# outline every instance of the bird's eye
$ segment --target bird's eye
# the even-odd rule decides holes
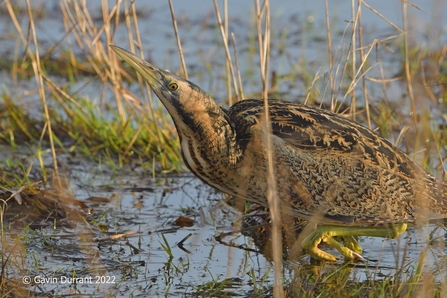
[[[178,89],[179,87],[177,83],[173,82],[169,84],[169,89],[173,91],[179,90]]]

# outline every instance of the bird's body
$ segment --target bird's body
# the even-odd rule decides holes
[[[155,68],[140,58],[117,47],[112,48],[143,76],[163,103],[174,120],[179,136],[184,160],[189,169],[205,183],[225,193],[268,207],[267,199],[268,177],[266,137],[271,139],[278,196],[282,212],[290,216],[318,222],[318,230],[305,241],[304,245],[314,256],[333,260],[332,256],[319,250],[316,245],[325,240],[347,257],[357,257],[356,253],[333,240],[333,236],[369,235],[378,236],[398,236],[404,229],[391,233],[389,225],[441,218],[447,218],[447,186],[425,171],[403,152],[370,130],[351,120],[324,110],[279,100],[269,100],[269,110],[271,130],[267,132],[263,123],[265,116],[264,101],[252,99],[238,102],[227,111],[223,110],[199,87],[177,76]]]
[[[403,152],[394,146],[390,142],[355,122],[336,114],[312,107],[276,100],[269,100],[269,107],[272,130],[273,153],[275,160],[278,195],[283,203],[283,210],[291,215],[308,220],[315,215],[322,216],[323,223],[353,225],[379,225],[447,217],[447,200],[444,193],[445,185],[426,172]],[[267,160],[262,122],[264,118],[264,104],[262,100],[251,99],[238,102],[227,111],[217,112],[211,122],[215,124],[208,127],[199,119],[194,120],[195,136],[187,138],[180,136],[184,160],[190,170],[204,182],[228,194],[267,206]]]

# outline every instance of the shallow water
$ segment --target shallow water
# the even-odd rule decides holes
[[[247,268],[254,269],[259,274],[264,274],[270,267],[269,263],[259,255],[251,255],[245,251],[220,244],[213,237],[219,233],[231,231],[234,214],[229,207],[222,206],[218,201],[222,196],[192,177],[184,176],[155,179],[137,177],[127,174],[122,177],[114,177],[79,173],[75,171],[71,176],[73,195],[79,199],[84,200],[90,208],[86,217],[91,224],[68,217],[68,223],[62,227],[54,228],[51,223],[42,224],[40,228],[35,223],[34,230],[29,230],[27,234],[29,245],[26,246],[25,268],[29,268],[28,272],[15,272],[15,276],[18,280],[22,275],[31,277],[33,281],[29,289],[38,293],[44,293],[53,291],[59,295],[68,294],[78,294],[97,295],[106,293],[158,296],[183,294],[196,291],[198,286],[209,281],[220,281],[228,277],[235,279],[238,291],[247,291],[251,288],[242,282],[246,279]],[[193,227],[179,227],[172,223],[180,216],[185,216],[195,221]],[[250,239],[237,235],[224,240],[232,240],[236,244],[251,246]],[[70,279],[74,271],[76,277],[86,279],[87,283],[72,284]],[[95,283],[96,276],[108,277],[110,282]],[[127,232],[129,236],[113,240],[109,237]],[[172,260],[162,247],[169,245],[172,250]],[[13,230],[8,235],[11,244],[18,235]],[[190,234],[181,247],[175,245]],[[98,230],[99,221],[106,231]]]
[[[272,46],[270,68],[279,76],[286,76],[292,73],[296,77],[318,74],[323,76],[328,73],[327,40],[324,1],[300,1],[300,6],[293,0],[272,1]],[[181,0],[173,1],[185,58],[191,80],[216,97],[217,101],[222,102],[226,97],[227,89],[224,82],[225,74],[225,57],[212,3],[206,0],[187,2]],[[140,28],[145,57],[159,67],[173,71],[178,71],[179,67],[175,37],[172,27],[168,1],[136,1],[135,5],[139,15],[138,23]],[[229,31],[235,35],[245,94],[260,94],[259,60],[250,49],[256,35],[256,30],[253,24],[254,17],[254,7],[252,1],[229,1]],[[432,1],[417,0],[408,6],[408,17],[412,43],[436,50],[445,44],[447,19],[440,13],[447,10],[447,0]],[[44,17],[35,19],[37,35],[42,53],[57,42],[62,41],[52,52],[52,56],[59,57],[64,50],[69,47],[83,60],[85,54],[76,46],[68,45],[65,38],[66,34],[59,6],[63,2],[55,1],[31,1],[37,12],[42,10]],[[363,41],[365,46],[389,36],[400,36],[403,27],[401,1],[381,1],[374,1],[374,7],[387,21],[378,16],[366,7],[362,9]],[[339,1],[328,1],[329,7],[333,46],[333,51],[340,54],[346,52],[349,42],[350,28],[344,33],[351,18],[351,1]],[[381,78],[384,73],[386,78],[393,77],[400,68],[401,61],[391,52],[399,50],[393,48],[393,38],[386,47],[377,47],[378,63],[369,73],[370,77]],[[11,80],[8,71],[0,72],[0,85],[7,91],[17,95],[18,99],[38,98],[35,81],[31,80],[25,84]],[[17,37],[14,25],[7,14],[0,16],[0,36],[3,36],[1,54],[12,61],[16,49]],[[290,81],[281,81],[277,93],[284,99],[292,101],[301,101],[308,88],[300,80]],[[98,87],[91,78],[70,83],[69,93],[94,99],[99,97]],[[399,83],[391,83],[385,91],[376,87],[369,89],[378,91],[370,97],[400,100],[404,91]],[[128,49],[128,32],[125,24],[121,24],[116,28],[115,44]],[[100,27],[102,23],[102,10],[99,1],[87,1],[94,22]],[[322,95],[322,100],[329,100],[324,86],[318,86]],[[18,20],[25,29],[27,18],[23,17]],[[113,93],[106,88],[107,100],[113,97]],[[19,7],[25,7],[24,0],[16,3]],[[114,5],[116,1],[109,1],[109,9]],[[209,66],[213,69],[211,76]]]
[[[234,292],[241,298],[254,290],[253,282],[268,292],[273,283],[272,264],[260,253],[250,237],[243,236],[238,232],[219,241],[215,237],[220,234],[237,230],[239,214],[230,207],[222,203],[223,196],[189,175],[154,179],[145,175],[128,173],[119,174],[103,173],[87,168],[83,170],[73,168],[69,176],[73,196],[87,203],[86,216],[87,222],[71,214],[56,227],[50,222],[35,223],[32,229],[25,230],[12,228],[7,237],[10,246],[20,234],[27,244],[13,254],[13,260],[24,262],[25,271],[18,271],[12,268],[8,275],[16,280],[17,284],[36,293],[53,293],[71,295],[77,294],[94,296],[113,295],[161,297],[165,296],[174,297],[192,296],[208,289],[207,295],[213,295],[209,288],[219,288],[220,282],[227,282],[222,291]],[[427,245],[428,234],[434,229],[432,225],[423,229],[410,228],[399,240],[365,237],[360,237],[359,242],[364,249],[363,256],[369,260],[366,264],[354,264],[346,268],[350,281],[361,282],[371,279],[378,280],[397,274],[403,279],[413,273],[421,252],[428,249],[425,271],[429,272],[435,268],[443,272],[446,249]],[[286,285],[295,277],[307,270],[309,259],[305,256],[298,262],[286,262]],[[173,224],[180,215],[195,220],[192,227],[180,227]],[[319,270],[331,272],[344,265],[340,260],[336,265],[321,266]],[[21,280],[28,277],[32,279],[31,285],[27,285]],[[173,253],[171,259],[163,247],[169,247]],[[446,236],[444,230],[439,232],[442,242]],[[76,284],[71,278],[79,278]],[[128,235],[111,239],[122,234]]]

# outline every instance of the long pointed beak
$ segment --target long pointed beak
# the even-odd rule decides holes
[[[133,68],[145,79],[152,89],[159,89],[163,87],[161,80],[162,76],[159,70],[155,67],[146,61],[130,52],[119,47],[114,45],[109,45],[116,53],[119,56],[125,61]]]

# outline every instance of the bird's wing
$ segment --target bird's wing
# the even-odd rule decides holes
[[[310,191],[320,190],[322,199],[317,199],[315,195],[310,196],[315,207],[294,206],[298,212],[306,211],[319,213],[332,221],[348,224],[376,224],[412,220],[415,209],[431,210],[443,215],[445,196],[439,193],[436,179],[426,172],[403,152],[372,131],[347,118],[324,110],[291,103],[284,105],[284,101],[269,100],[270,124],[277,144],[283,142],[296,150],[296,156],[291,157],[281,151],[288,146],[277,146],[279,154],[283,160],[306,156],[314,161],[308,165],[317,168],[322,166],[317,163],[331,158],[339,160],[331,164],[337,167],[344,167],[336,181],[324,183],[324,173],[317,178],[322,178],[323,188],[312,188],[309,181],[304,181],[301,173],[290,167],[291,174]],[[254,133],[258,134],[264,117],[264,103],[260,100],[245,100],[231,106],[229,116],[233,123],[242,152],[249,143]],[[365,191],[361,184],[377,183],[379,189],[369,189],[379,194],[365,194],[370,200],[369,204],[375,204],[374,200],[386,199],[386,203],[394,207],[393,212],[384,214],[382,207],[371,210],[362,211],[340,203],[331,203],[331,193],[346,192],[353,188],[357,191]],[[362,206],[366,197],[350,196]],[[388,192],[397,192],[392,197]],[[336,174],[332,173],[335,179]]]
[[[274,100],[269,100],[269,108],[272,133],[294,147],[305,150],[335,152],[348,155],[352,158],[365,162],[372,166],[388,169],[397,175],[405,178],[414,179],[424,171],[404,153],[393,145],[387,140],[379,136],[369,129],[347,118],[325,110],[292,103],[284,106],[284,101]],[[230,108],[230,118],[235,121],[240,140],[242,145],[250,139],[250,128],[257,123],[261,122],[264,116],[264,104],[262,100],[242,100]]]

